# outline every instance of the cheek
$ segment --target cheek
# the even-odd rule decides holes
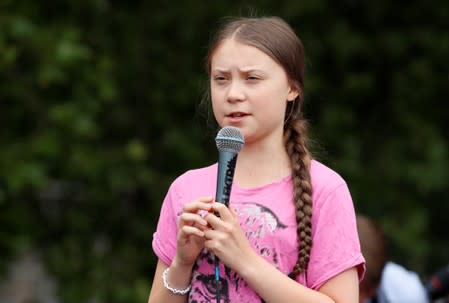
[[[211,91],[210,94],[210,100],[212,107],[214,110],[219,108],[220,101],[220,97],[218,93],[213,91]]]
[[[266,91],[260,91],[255,97],[259,102],[260,106],[266,111],[273,114],[279,113],[283,115],[287,104],[286,96],[284,92],[279,90],[268,90]]]
[[[219,90],[211,88],[210,91],[210,101],[213,107],[217,107],[218,103],[219,104],[222,97],[222,95],[219,91]]]
[[[217,123],[221,126],[222,124],[221,117],[223,116],[222,114],[222,110],[220,106],[220,102],[217,102],[218,99],[214,96],[211,94],[211,101],[210,99],[213,114]]]

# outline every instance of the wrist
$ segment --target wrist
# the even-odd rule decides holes
[[[166,271],[164,281],[171,287],[175,289],[187,289],[190,285],[191,278],[193,265],[187,265],[177,262],[175,258],[169,267],[169,271]]]
[[[258,273],[258,269],[263,262],[264,260],[261,256],[256,253],[254,253],[251,257],[247,259],[243,262],[241,264],[236,271],[239,275],[240,276],[245,280],[249,279],[251,276],[259,274]]]
[[[173,258],[171,265],[170,264],[170,268],[176,269],[174,270],[179,271],[183,272],[183,271],[191,273],[194,263],[188,264],[190,263],[185,263],[181,261],[175,256],[174,260]]]
[[[191,289],[191,284],[189,283],[187,287],[181,288],[173,287],[168,281],[168,275],[170,271],[170,269],[172,268],[168,267],[163,271],[162,276],[163,284],[165,288],[173,294],[175,295],[179,295],[183,296],[188,294]]]

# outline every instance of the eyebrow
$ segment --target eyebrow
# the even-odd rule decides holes
[[[239,72],[247,73],[252,72],[265,72],[262,69],[254,67],[245,67],[241,69],[239,69]],[[211,71],[214,72],[229,73],[230,71],[230,69],[217,67]]]

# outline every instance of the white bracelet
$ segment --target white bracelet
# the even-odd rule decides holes
[[[191,287],[191,285],[184,289],[178,289],[171,287],[168,283],[167,279],[168,273],[170,269],[168,266],[163,272],[162,276],[164,287],[171,292],[176,295],[185,295],[190,291]]]

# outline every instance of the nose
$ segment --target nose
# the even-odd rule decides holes
[[[239,102],[245,100],[245,95],[244,88],[243,84],[239,81],[235,80],[233,80],[230,85],[229,87],[228,94],[227,98],[228,102]]]

